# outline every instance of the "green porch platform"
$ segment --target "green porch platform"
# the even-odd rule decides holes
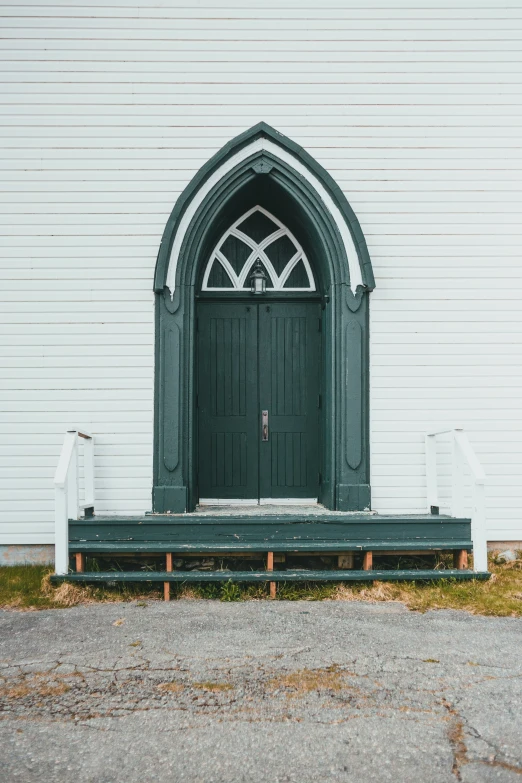
[[[219,511],[164,515],[147,514],[141,517],[97,516],[83,520],[69,520],[69,552],[157,552],[202,553],[211,551],[228,552],[292,552],[428,550],[472,550],[471,519],[434,515],[379,515],[367,513],[293,511],[289,513],[274,513],[261,507],[256,513]]]
[[[193,555],[213,553],[234,556],[253,553],[268,557],[269,553],[304,554],[344,554],[360,552],[364,554],[364,570],[342,568],[318,570],[303,569],[235,571],[178,571],[170,570],[151,572],[85,572],[82,565],[80,572],[54,577],[53,580],[98,581],[144,581],[175,582],[208,581],[339,581],[380,580],[483,579],[490,575],[486,572],[476,572],[466,569],[466,554],[472,550],[470,519],[438,515],[386,515],[310,510],[271,511],[269,507],[258,507],[247,511],[211,509],[193,513],[164,515],[148,514],[139,517],[101,516],[69,521],[69,553],[77,556],[77,562],[83,564],[85,554],[105,556],[123,554]],[[395,552],[453,552],[456,568],[446,570],[432,569],[385,570],[372,568],[372,555]]]

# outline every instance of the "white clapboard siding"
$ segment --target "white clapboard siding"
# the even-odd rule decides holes
[[[153,437],[154,321],[153,273],[162,230],[175,201],[195,172],[228,140],[263,119],[305,147],[337,180],[358,216],[370,248],[378,288],[371,296],[371,461],[373,508],[384,513],[425,511],[424,431],[432,428],[464,427],[488,475],[488,538],[522,540],[518,490],[522,470],[521,353],[522,246],[521,59],[522,7],[519,0],[460,0],[459,4],[408,0],[329,0],[325,8],[309,0],[250,3],[239,0],[144,0],[115,4],[107,0],[19,0],[0,5],[0,172],[0,543],[40,544],[53,542],[53,477],[65,429],[82,426],[95,434],[96,507],[109,513],[141,513],[151,508]],[[441,498],[448,503],[449,475],[446,466],[441,474]]]

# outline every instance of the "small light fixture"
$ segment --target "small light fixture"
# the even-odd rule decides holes
[[[258,258],[257,259],[252,271],[250,278],[251,288],[251,292],[254,294],[263,294],[266,292],[267,276]]]

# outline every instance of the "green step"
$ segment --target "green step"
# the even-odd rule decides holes
[[[449,550],[471,550],[471,542],[467,539],[458,540],[404,541],[375,540],[364,542],[343,539],[333,540],[283,540],[229,541],[225,542],[219,541],[202,542],[198,541],[177,541],[173,542],[157,541],[69,541],[69,553],[83,552],[102,553],[163,553],[168,552],[177,553],[190,552],[194,553],[217,552],[227,553],[242,552],[298,552],[377,551],[382,550],[386,551]]]
[[[117,571],[73,573],[66,575],[52,575],[50,581],[105,582],[222,582],[228,581],[241,582],[264,582],[341,581],[409,581],[455,579],[462,580],[489,579],[490,573],[454,569],[440,570],[422,569],[372,570],[368,571],[358,570],[320,570],[291,569],[269,572],[265,570],[255,571],[197,571],[169,572],[163,571],[147,572]]]
[[[321,552],[417,550],[434,551],[472,549],[471,524],[468,518],[454,518],[441,515],[378,515],[366,513],[353,514],[323,510],[323,512],[278,514],[264,513],[248,514],[223,512],[176,515],[146,515],[139,517],[110,517],[98,516],[69,522],[69,552],[143,553],[158,552],[187,553],[224,552]]]

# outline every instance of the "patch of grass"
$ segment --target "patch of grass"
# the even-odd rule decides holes
[[[452,609],[463,610],[476,614],[495,616],[522,616],[522,601],[517,596],[522,587],[522,559],[505,565],[496,565],[491,558],[489,565],[493,576],[487,581],[474,580],[461,582],[455,579],[427,582],[375,582],[373,586],[353,584],[339,584],[334,597],[338,600],[361,600],[375,602],[392,600],[402,602],[410,609],[423,612],[432,609]]]
[[[344,686],[343,672],[336,666],[332,666],[325,669],[318,669],[312,670],[307,668],[293,672],[289,674],[279,676],[270,680],[269,687],[272,690],[277,690],[284,689],[290,692],[288,695],[295,696],[317,691],[324,691],[326,690],[337,691],[341,690]]]
[[[8,699],[16,699],[23,698],[31,693],[32,689],[26,683],[20,683],[16,685],[8,688],[4,688],[0,689],[0,697],[2,696]]]
[[[49,566],[29,565],[20,565],[16,566],[0,566],[0,608],[49,608],[55,605],[52,598],[44,593],[42,589],[42,579],[52,572]]]
[[[194,599],[218,599],[225,602],[231,602],[247,600],[263,599],[266,598],[267,590],[266,585],[262,584],[235,583],[230,581],[223,583],[203,583],[171,584],[171,594],[172,598],[193,600]]]
[[[171,583],[171,599],[185,599],[189,600],[198,599],[218,599],[220,596],[220,585],[217,583],[191,583],[186,584],[180,583]]]
[[[124,583],[118,583],[114,587],[82,585],[65,582],[55,586],[49,581],[53,570],[50,566],[30,565],[0,566],[0,608],[7,609],[29,610],[70,607],[75,605],[98,602],[111,602],[130,601],[139,598],[159,598],[162,594],[162,586],[156,584],[146,587]]]
[[[221,585],[221,589],[220,600],[226,602],[240,601],[244,599],[243,598],[241,587],[238,583],[231,582],[227,582]]]
[[[212,692],[221,692],[228,691],[233,689],[233,685],[229,683],[223,682],[218,682],[207,681],[203,682],[196,682],[192,683],[192,687],[196,689],[201,690]]]
[[[51,697],[62,694],[70,690],[70,686],[62,682],[58,683],[51,683],[42,685],[36,689],[39,696],[46,697],[46,696]]]
[[[336,591],[339,583],[333,583],[305,582],[299,583],[287,582],[287,583],[278,583],[276,597],[279,600],[291,600],[289,601],[302,600],[315,601],[329,599],[336,597]]]
[[[173,693],[179,693],[183,691],[185,687],[181,683],[173,682],[165,682],[167,683],[162,683],[157,686],[159,690],[168,692]]]
[[[496,616],[522,616],[522,558],[507,564],[498,564],[492,556],[490,560],[491,579],[487,581],[459,581],[455,579],[427,582],[321,583],[315,582],[291,583],[278,583],[276,600],[359,600],[373,602],[396,600],[403,603],[410,609],[423,612],[432,609],[461,609],[477,614]],[[118,602],[138,600],[138,605],[145,606],[145,600],[162,599],[162,585],[153,583],[149,585],[117,583],[113,586],[95,586],[67,583],[54,586],[50,581],[51,568],[43,566],[0,566],[0,607],[14,609],[35,609],[60,608],[94,602]],[[209,583],[171,584],[171,599],[219,599],[223,601],[266,600],[268,596],[268,585],[264,583],[242,583],[226,582],[222,584]],[[94,559],[89,565],[89,570],[94,570]]]
[[[233,599],[242,601],[249,600],[266,600],[268,593],[268,585],[265,583],[235,583],[240,589],[240,597]],[[221,590],[222,588],[226,585],[222,585]],[[226,600],[222,598],[221,600]]]
[[[20,681],[13,684],[4,684],[0,685],[0,698],[11,700],[23,699],[27,696],[52,697],[63,694],[70,690],[70,686],[65,683],[61,677],[49,675],[46,673],[37,672],[27,676]]]

